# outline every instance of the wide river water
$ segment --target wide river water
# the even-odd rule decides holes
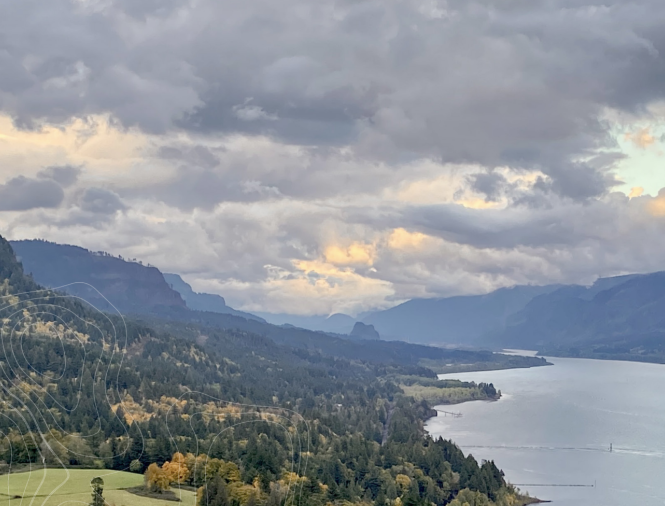
[[[432,436],[451,439],[478,460],[493,460],[505,473],[507,479],[532,495],[544,499],[552,500],[555,505],[598,506],[665,506],[665,365],[628,362],[557,358],[547,358],[555,365],[547,367],[439,375],[443,378],[492,383],[504,394],[498,402],[476,401],[453,406],[437,406],[442,410],[462,413],[462,417],[445,416],[441,413],[427,422],[426,427]]]

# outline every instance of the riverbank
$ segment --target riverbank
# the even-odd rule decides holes
[[[405,394],[419,401],[423,400],[427,401],[429,405],[449,405],[460,404],[465,402],[482,400],[487,401],[493,401],[498,400],[501,396],[500,390],[496,390],[493,384],[469,382],[465,382],[457,380],[434,380],[423,378],[405,378],[399,385]]]
[[[424,359],[419,362],[419,365],[429,368],[438,374],[460,373],[486,371],[497,371],[509,369],[526,369],[536,367],[548,366],[552,364],[542,357],[518,355],[519,354],[493,353],[492,360],[464,364],[454,363],[446,363],[435,360]]]
[[[665,354],[646,354],[625,352],[606,346],[590,349],[581,348],[565,349],[561,349],[555,348],[542,350],[539,354],[561,358],[571,358],[612,361],[621,361],[656,364],[665,364]]]

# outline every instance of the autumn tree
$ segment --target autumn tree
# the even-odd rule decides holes
[[[400,494],[404,494],[408,489],[411,484],[411,479],[406,475],[402,474],[398,474],[395,479],[395,481],[400,492]]]
[[[170,479],[167,473],[155,463],[151,463],[145,473],[145,479],[146,487],[152,492],[162,492],[169,489],[170,483]]]
[[[185,457],[181,452],[176,452],[173,456],[170,462],[165,462],[162,469],[168,478],[170,483],[174,483],[180,485],[186,482],[190,476],[190,472],[187,466]]]

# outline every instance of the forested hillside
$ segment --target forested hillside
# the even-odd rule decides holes
[[[41,240],[13,241],[12,247],[26,268],[26,272],[32,275],[42,286],[56,288],[84,299],[104,311],[110,310],[114,307],[123,312],[134,312],[147,311],[157,307],[184,308],[185,302],[180,295],[168,285],[160,271],[154,267],[145,265],[136,260],[126,261],[119,257],[114,257],[104,252],[92,252],[77,246],[57,244]]]
[[[601,279],[591,287],[571,286],[534,298],[524,309],[509,318],[507,326],[502,331],[486,336],[486,342],[497,342],[501,345],[541,350],[551,355],[565,355],[661,362],[665,362],[665,271],[650,274]]]
[[[304,505],[376,504],[382,506],[445,504],[518,504],[516,495],[492,461],[479,464],[449,441],[434,441],[424,435],[422,421],[433,414],[427,403],[405,395],[400,385],[435,377],[431,370],[385,356],[385,360],[352,360],[306,347],[293,347],[247,331],[206,327],[193,323],[154,319],[155,326],[99,312],[75,298],[40,288],[31,278],[24,276],[8,243],[0,237],[1,396],[0,429],[7,436],[0,444],[0,458],[14,470],[23,465],[78,466],[128,470],[146,474],[146,493],[167,494],[168,487],[192,487],[199,490],[199,504],[280,506],[294,500]]]

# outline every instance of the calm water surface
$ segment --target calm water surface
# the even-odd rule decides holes
[[[438,408],[464,414],[461,418],[444,417],[441,413],[427,422],[426,428],[433,436],[451,439],[477,459],[494,460],[512,483],[531,485],[592,485],[588,487],[519,486],[522,490],[540,498],[552,500],[555,505],[604,506],[665,506],[665,365],[578,359],[547,358],[554,366],[523,369],[439,375],[443,377],[479,382],[491,382],[504,393],[502,399],[495,402],[473,402]]]

